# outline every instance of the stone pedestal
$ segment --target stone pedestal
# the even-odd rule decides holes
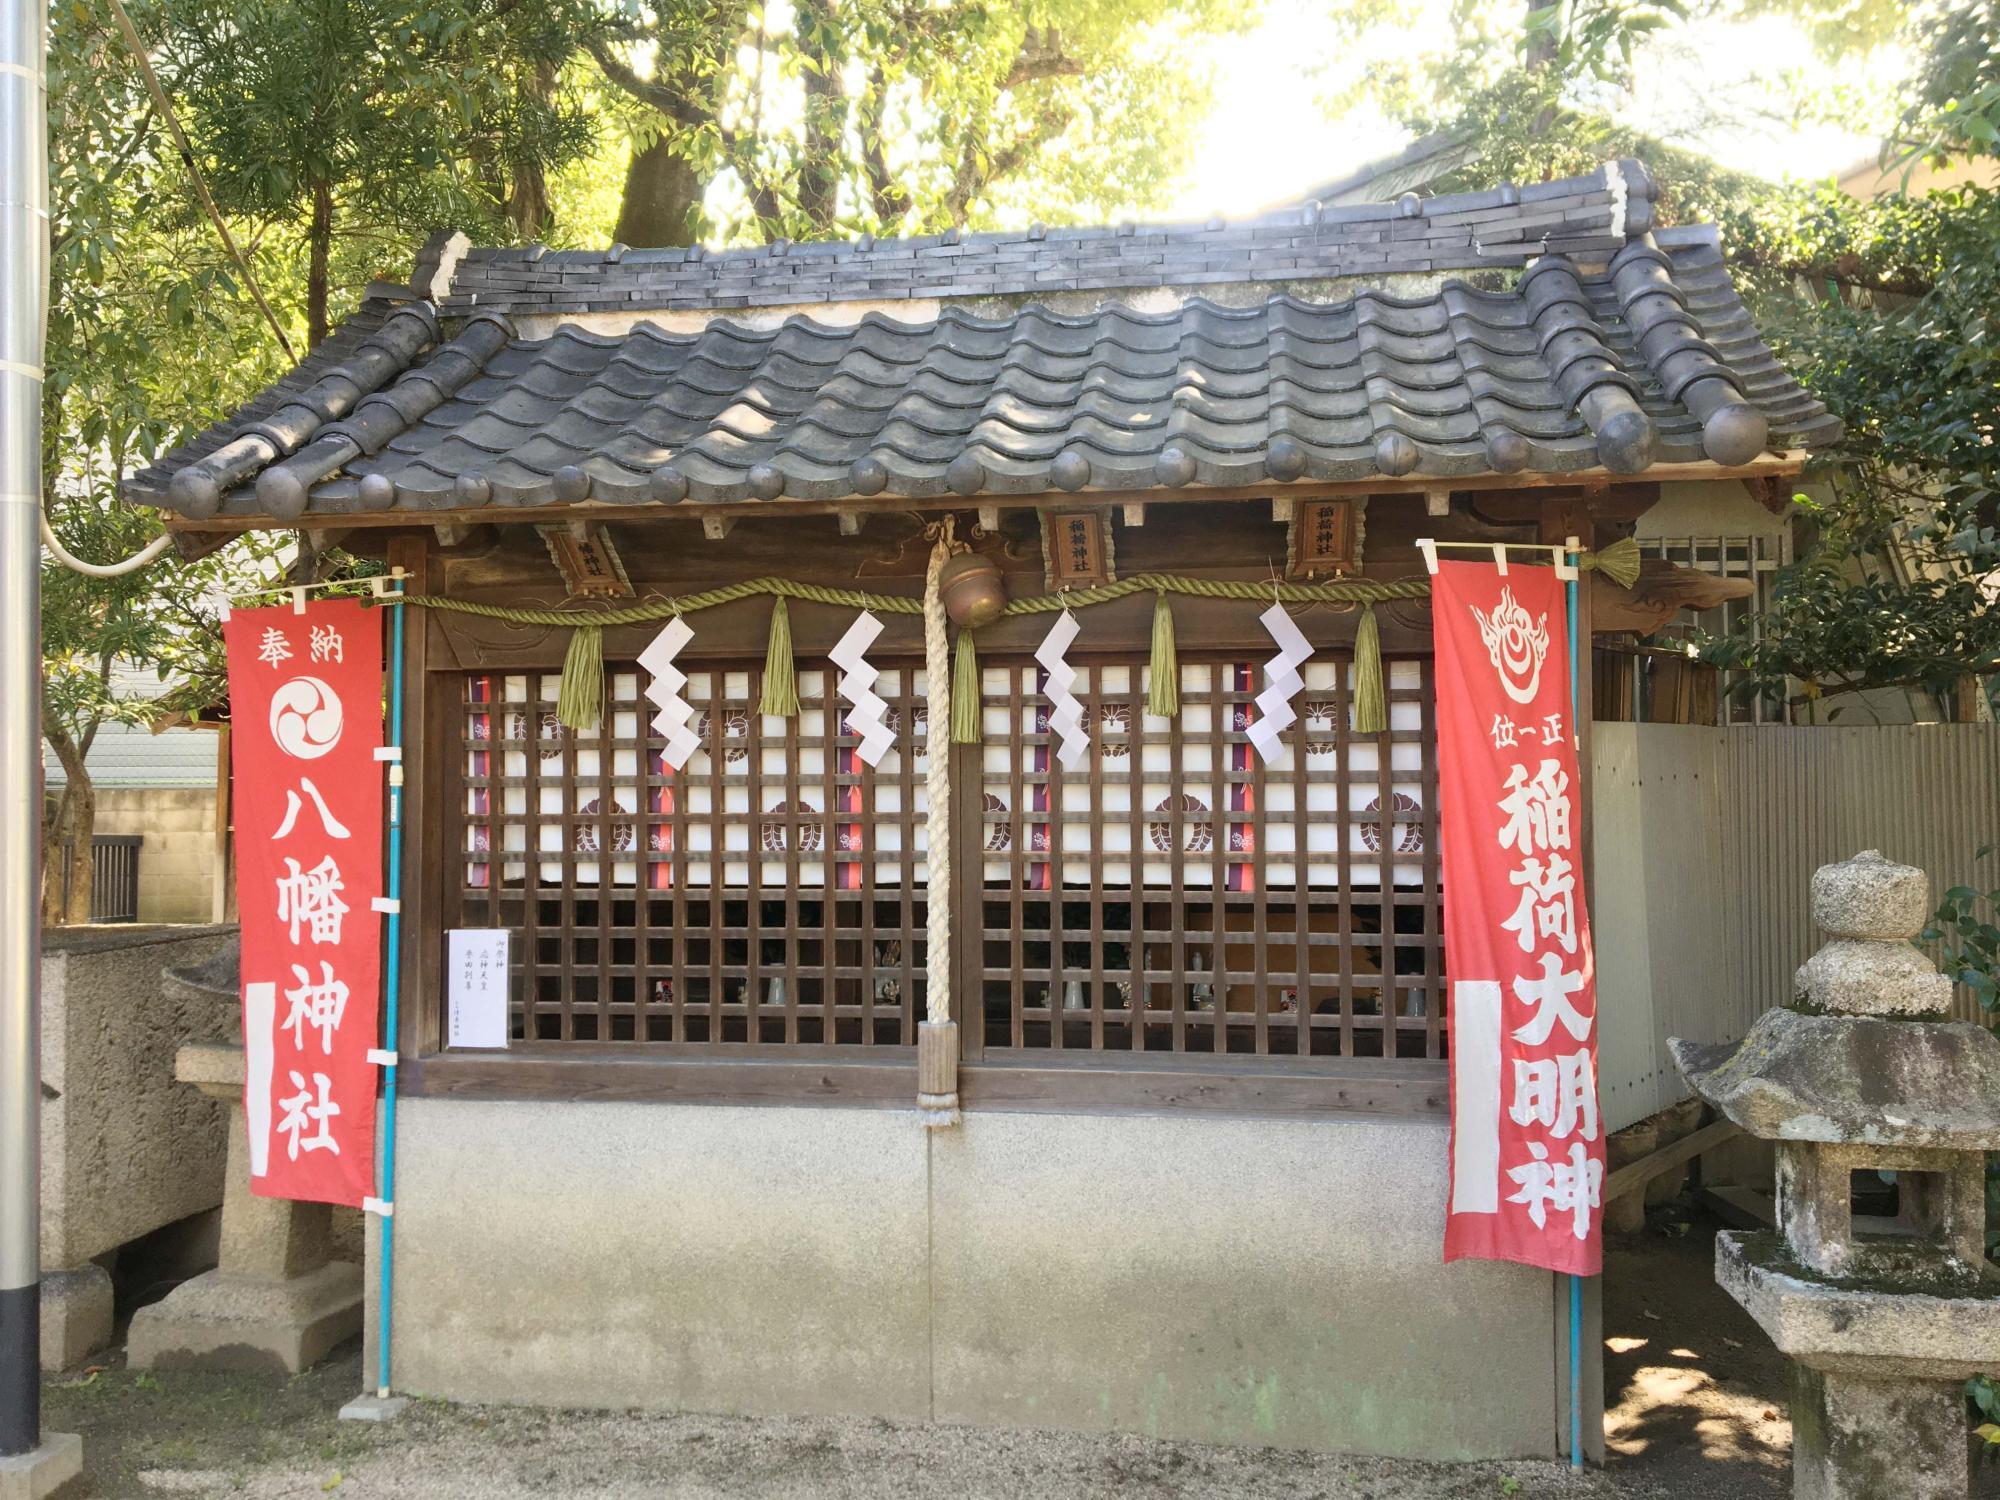
[[[1795,1364],[1794,1494],[1803,1500],[1961,1500],[1970,1480],[1964,1381],[2000,1365],[2000,1287],[1986,1276],[1983,1154],[2000,1149],[2000,1040],[1981,1026],[1947,1020],[1953,986],[1912,944],[1931,906],[1924,874],[1868,852],[1815,872],[1813,916],[1831,938],[1800,968],[1794,1004],[1762,1015],[1739,1045],[1714,1048],[1670,1042],[1693,1089],[1735,1123],[1776,1146],[1777,1232],[1717,1236],[1716,1278]]]
[[[81,1438],[77,1435],[44,1433],[40,1446],[26,1454],[0,1457],[0,1500],[62,1500],[83,1494]]]
[[[230,1104],[231,1118],[218,1268],[184,1284],[163,1300],[136,1313],[128,1337],[128,1364],[135,1369],[177,1366],[260,1372],[299,1373],[361,1329],[363,1273],[358,1265],[328,1258],[329,1205],[267,1198],[251,1193],[246,1122],[241,1102],[245,1056],[237,1047],[196,1046],[183,1048],[176,1060],[177,1077]]]
[[[1966,1429],[1964,1382],[1887,1379],[1822,1371],[1803,1365],[1796,1367],[1792,1417],[1794,1432],[1794,1494],[1797,1500],[1963,1500],[1969,1490],[1970,1466]]]
[[[40,1285],[40,1368],[47,1373],[70,1368],[111,1343],[114,1329],[114,1288],[108,1272],[99,1264],[89,1263],[73,1269],[42,1269]]]

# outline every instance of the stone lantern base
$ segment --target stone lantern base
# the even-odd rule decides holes
[[[362,1329],[363,1275],[360,1265],[329,1258],[330,1205],[259,1197],[251,1192],[246,1121],[242,1104],[244,1057],[241,1047],[191,1046],[182,1048],[175,1064],[178,1078],[231,1105],[231,1119],[219,1265],[134,1315],[127,1338],[130,1368],[185,1367],[296,1374]]]
[[[1778,1234],[1722,1232],[1717,1238],[1717,1280],[1797,1365],[1794,1406],[1794,1495],[1800,1500],[1964,1500],[1970,1479],[1964,1383],[1971,1375],[2000,1367],[2000,1286],[1911,1281],[1892,1283],[1807,1279]]]

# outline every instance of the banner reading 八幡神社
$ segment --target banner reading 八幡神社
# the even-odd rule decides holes
[[[1451,1181],[1444,1258],[1498,1258],[1588,1276],[1601,1270],[1600,1203],[1605,1163],[1596,1081],[1597,1044],[1594,969],[1582,877],[1580,794],[1563,584],[1550,566],[1516,565],[1503,576],[1492,563],[1444,562],[1431,581],[1436,655],[1439,791],[1449,1003],[1452,1128]]]
[[[246,1063],[245,1102],[254,1193],[359,1206],[374,1190],[376,1068],[367,1055],[377,1045],[381,921],[373,906],[382,889],[383,799],[382,640],[379,612],[352,600],[321,600],[299,612],[292,606],[234,611],[224,626],[230,685],[233,794]]]

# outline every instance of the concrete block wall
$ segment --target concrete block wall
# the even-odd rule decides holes
[[[140,851],[138,920],[143,923],[208,923],[216,919],[216,806],[213,788],[99,788],[95,832],[106,834],[142,835],[145,841]]]
[[[228,928],[79,927],[44,933],[42,969],[42,1262],[49,1269],[75,1268],[139,1236],[221,1203],[226,1142],[224,1108],[175,1078],[174,1056],[183,1043],[232,1039],[241,1025],[235,1005],[170,994],[162,987],[161,970],[198,963],[222,944]]]
[[[954,1131],[925,1133],[911,1111],[610,1103],[520,1103],[422,1098],[402,1104],[396,1220],[395,1388],[453,1399],[764,1414],[827,1413],[1141,1433],[1165,1437],[1436,1458],[1551,1456],[1559,1443],[1557,1286],[1549,1274],[1495,1263],[1440,1264],[1446,1159],[1444,1123],[1361,1117],[1324,1120],[974,1112]]]

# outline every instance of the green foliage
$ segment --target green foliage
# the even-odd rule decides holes
[[[1937,945],[1941,969],[1972,994],[1994,1028],[2000,1029],[2000,924],[2000,887],[1983,893],[1967,886],[1948,889],[1920,940]],[[1985,1420],[1975,1429],[1990,1453],[2000,1450],[2000,1378],[1981,1374],[1967,1382],[1967,1396]],[[2000,1153],[1988,1153],[1985,1173],[1986,1219],[1985,1247],[1989,1258],[2000,1255]],[[1997,845],[1988,845],[1979,850],[1975,859],[1982,863],[1994,855]]]
[[[1907,156],[1941,162],[1960,157],[2000,155],[2000,0],[1972,0],[1926,12],[1917,24],[1915,39],[1925,60],[1912,80],[1898,134]]]
[[[1587,78],[1609,82],[1621,81],[1630,74],[1637,45],[1648,35],[1688,16],[1688,7],[1679,0],[1563,0],[1559,3],[1531,8],[1523,25],[1521,47],[1524,58],[1537,63],[1546,62],[1551,71],[1568,80]]]
[[[1920,936],[1922,941],[1939,945],[1941,969],[1973,996],[1979,1006],[2000,1024],[2000,924],[2000,888],[1983,892],[1961,885],[1945,892],[1931,921]],[[1993,856],[1995,845],[1981,848],[1977,857],[1982,862]]]
[[[1846,436],[1826,471],[1828,498],[1804,504],[1819,533],[1816,549],[1781,578],[1770,610],[1709,649],[1712,660],[1747,671],[1751,691],[1780,692],[1787,676],[1805,681],[1809,694],[1908,684],[1949,695],[1960,679],[2000,672],[2000,609],[1995,608],[1994,570],[2000,569],[2000,342],[2000,193],[1962,187],[1916,199],[1894,196],[1859,205],[1837,194],[1771,194],[1735,216],[1750,277],[1766,283],[1758,311],[1781,357],[1845,424]]]
[[[798,0],[788,20],[757,5],[659,4],[635,6],[617,41],[592,44],[602,75],[624,95],[638,145],[664,143],[668,156],[628,179],[626,211],[678,170],[691,203],[683,234],[735,240],[924,231],[1009,218],[1097,218],[1154,201],[1177,174],[1208,95],[1200,40],[1253,22],[1258,7],[1221,0],[1045,0],[1018,6],[967,0],[912,8],[898,0]]]

